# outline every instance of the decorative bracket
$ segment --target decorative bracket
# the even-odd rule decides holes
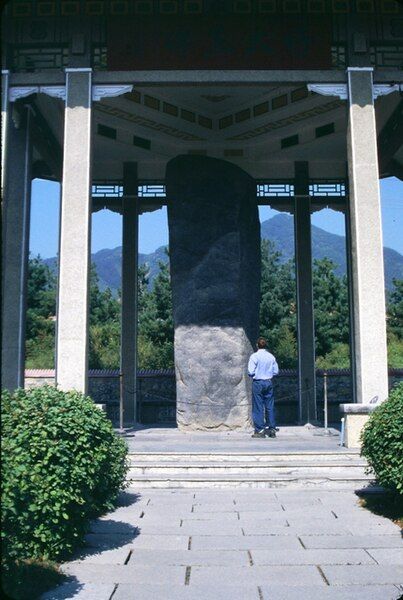
[[[339,98],[343,100],[347,100],[348,96],[347,88],[347,84],[308,84],[307,86],[309,91],[315,92],[322,95],[339,96]],[[380,96],[389,94],[395,91],[398,91],[403,89],[401,85],[397,84],[373,84],[373,94],[374,100]]]
[[[338,96],[340,99],[345,100],[347,99],[347,84],[308,84],[307,86],[308,90],[314,92],[318,94],[329,96]]]
[[[25,86],[23,87],[10,87],[9,92],[9,100],[10,102],[14,102],[21,98],[23,98],[36,93],[38,92],[38,86]]]
[[[66,94],[66,87],[64,86],[40,86],[39,89],[39,93],[43,93],[49,96],[59,98],[65,100]]]
[[[387,95],[395,91],[400,91],[398,90],[403,88],[398,84],[374,84],[373,87],[373,93],[374,99],[378,98],[380,96]]]
[[[20,87],[11,87],[9,93],[9,101],[14,102],[20,99],[36,93],[43,93],[50,96],[58,98],[65,99],[65,86],[24,86]]]
[[[66,96],[66,86],[31,86],[11,87],[9,94],[9,101],[14,102],[21,98],[23,98],[36,93],[43,93],[49,96],[59,98],[65,100]],[[105,97],[115,97],[132,91],[134,85],[92,85],[92,101],[98,101]]]
[[[92,85],[92,101],[98,101],[105,97],[115,97],[132,91],[134,85]]]

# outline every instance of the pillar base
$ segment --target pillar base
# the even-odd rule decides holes
[[[340,410],[343,415],[345,420],[344,431],[344,445],[348,448],[361,448],[361,443],[360,436],[363,429],[368,420],[371,413],[376,409],[379,404],[340,404]]]

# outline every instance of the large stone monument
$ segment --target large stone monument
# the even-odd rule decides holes
[[[222,160],[198,156],[179,156],[168,163],[166,177],[170,247],[170,256],[175,334],[175,365],[177,392],[177,422],[181,430],[225,430],[242,429],[250,426],[250,383],[247,374],[247,362],[258,333],[258,322],[260,287],[260,234],[255,181],[239,167]]]

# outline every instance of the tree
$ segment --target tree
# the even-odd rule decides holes
[[[169,266],[166,262],[159,261],[159,272],[154,280],[152,292],[146,293],[144,290],[142,298],[143,306],[142,312],[139,315],[139,337],[141,344],[142,351],[140,355],[139,366],[142,368],[172,368],[174,363],[174,334],[171,285]]]
[[[296,312],[294,266],[292,260],[281,264],[281,253],[275,250],[274,243],[268,240],[263,240],[261,247],[262,263],[261,286],[260,321],[260,334],[267,338],[270,348],[277,358],[282,368],[291,368],[295,366],[297,358],[296,345]]]
[[[92,263],[90,274],[90,316],[89,339],[89,368],[96,369],[115,369],[119,368],[120,362],[120,302],[113,295],[109,288],[103,291],[99,289],[99,279],[97,274],[95,265]]]
[[[56,278],[51,270],[39,256],[29,259],[28,266],[27,299],[26,328],[26,368],[54,368],[55,330],[56,294]]]
[[[393,290],[389,293],[388,304],[388,317],[387,321],[388,325],[388,330],[395,335],[398,339],[403,340],[403,279],[393,279]]]
[[[393,288],[388,297],[387,316],[388,350],[388,363],[391,368],[403,368],[403,280],[395,279],[393,281]]]
[[[348,303],[347,280],[345,276],[341,278],[335,274],[336,265],[332,261],[327,258],[314,261],[313,278],[313,290],[315,325],[316,353],[318,357],[322,357],[331,352],[334,347],[338,344],[348,344],[349,340],[349,322]]]

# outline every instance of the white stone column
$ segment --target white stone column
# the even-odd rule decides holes
[[[295,212],[294,216],[295,248],[296,282],[297,309],[298,354],[299,422],[305,424],[317,421],[316,396],[315,347],[312,272],[311,216],[309,190],[309,166],[307,162],[295,162]]]
[[[351,239],[351,259],[353,298],[354,338],[354,356],[356,380],[356,398],[358,403],[368,403],[375,397],[382,401],[388,396],[388,382],[383,249],[378,172],[377,141],[373,91],[372,68],[357,68],[353,67],[348,69],[348,96],[349,100],[348,147],[349,185],[350,189],[349,204]]]
[[[5,175],[6,155],[6,146],[7,132],[9,120],[9,70],[2,70],[1,102],[1,172],[1,182],[2,198],[3,195]]]
[[[7,148],[3,148],[3,152],[13,158],[5,163],[4,175],[3,228],[3,267],[2,290],[2,387],[11,390],[24,386],[26,295],[28,265],[31,187],[31,170],[32,148],[30,129],[31,112],[27,107],[15,108],[14,120],[6,119],[7,129],[5,133],[7,140]]]
[[[91,90],[92,70],[85,68],[76,69],[66,69],[66,93],[61,214],[57,330],[56,379],[58,386],[64,390],[74,389],[87,393],[89,297],[90,240],[91,224]]]
[[[136,422],[137,402],[137,360],[138,282],[137,278],[138,264],[138,215],[137,198],[138,192],[137,163],[124,163],[123,178],[123,225],[122,248],[122,276],[121,349],[121,368],[123,403],[123,421],[125,426],[131,425]]]

